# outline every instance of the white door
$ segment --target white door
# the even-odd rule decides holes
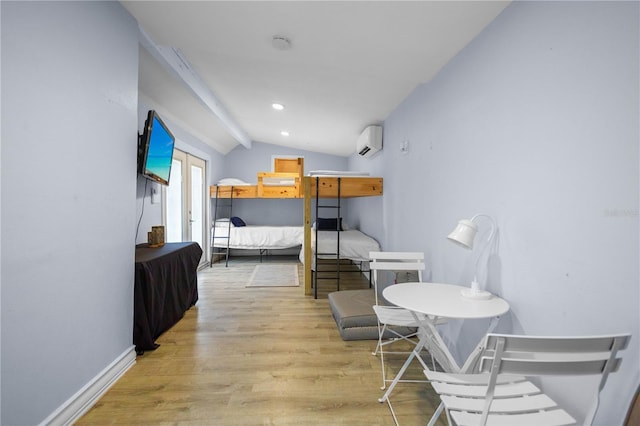
[[[166,242],[174,242],[193,241],[198,243],[204,252],[200,263],[205,263],[208,258],[207,229],[206,225],[207,221],[206,184],[206,161],[176,149],[174,153],[169,186],[165,187],[164,209],[166,228]]]

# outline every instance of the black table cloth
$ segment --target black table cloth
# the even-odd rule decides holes
[[[197,268],[203,251],[197,243],[193,242],[184,243],[167,243],[161,247],[154,248],[144,244],[137,245],[135,253],[134,315],[133,339],[137,353],[141,354],[146,350],[152,350],[160,346],[155,343],[155,339],[179,321],[187,310],[198,301],[197,274]]]

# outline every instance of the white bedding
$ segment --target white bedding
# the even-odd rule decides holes
[[[230,178],[224,178],[218,181],[218,186],[250,186],[253,184],[240,180],[242,179]]]
[[[380,245],[376,240],[369,236],[358,230],[351,229],[339,232],[340,236],[340,249],[339,251],[341,259],[348,259],[356,261],[368,261],[370,251],[380,251]],[[318,231],[318,253],[336,253],[337,236],[338,232],[332,231]],[[312,251],[315,251],[315,232],[312,232],[312,238],[311,245]],[[300,261],[304,263],[304,246],[300,253]],[[326,256],[320,255],[319,258],[335,258],[335,256]]]
[[[227,247],[227,239],[222,237],[230,236],[229,243],[229,247],[233,249],[284,249],[299,246],[303,244],[304,232],[303,226],[244,226],[236,227],[231,225],[230,229],[226,223],[219,224],[217,221],[215,229],[214,247]]]
[[[317,177],[315,176],[323,177],[321,176],[332,177],[365,177],[369,176],[369,172],[355,171],[344,171],[322,170],[316,170],[308,172],[308,176]]]
[[[265,186],[295,186],[296,181],[292,178],[286,178],[270,177],[266,177],[262,179],[262,184]]]

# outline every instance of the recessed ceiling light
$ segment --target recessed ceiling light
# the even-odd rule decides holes
[[[280,35],[274,35],[272,38],[272,45],[275,49],[280,50],[282,51],[291,49],[292,46],[291,41],[288,37]]]
[[[287,131],[281,131],[280,133],[281,135],[287,137],[285,136],[289,136],[289,132]]]
[[[284,109],[284,105],[283,105],[279,103],[273,103],[272,106],[273,109],[280,111]]]

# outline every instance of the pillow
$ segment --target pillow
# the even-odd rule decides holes
[[[345,220],[341,218],[341,231],[347,231],[347,230],[351,229]],[[312,224],[311,229],[314,230],[316,229],[317,223],[314,221]]]
[[[251,184],[235,178],[224,178],[218,181],[218,185],[223,186],[247,186],[251,185]]]
[[[246,226],[246,224],[241,218],[237,217],[231,217],[230,219],[232,223],[235,227],[239,227]]]
[[[334,218],[330,219],[324,218],[317,218],[317,224],[318,230],[343,231],[342,222],[342,218]]]

